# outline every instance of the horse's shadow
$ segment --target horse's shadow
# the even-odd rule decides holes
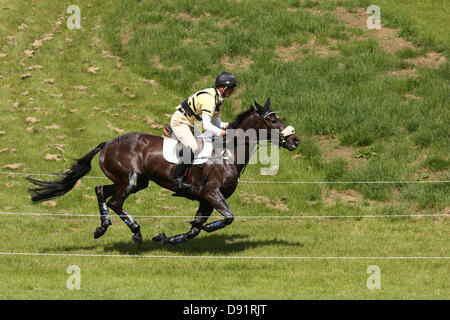
[[[198,237],[181,244],[175,245],[167,245],[149,239],[143,241],[141,247],[134,246],[131,241],[123,241],[111,243],[104,245],[100,242],[96,245],[76,246],[59,246],[57,251],[62,251],[71,252],[81,250],[95,250],[103,247],[104,252],[118,252],[122,254],[136,254],[136,255],[149,253],[153,251],[173,253],[179,253],[187,255],[212,254],[230,254],[264,246],[281,246],[302,247],[304,244],[297,242],[290,242],[276,238],[264,240],[252,240],[249,235],[237,234],[230,235],[224,234],[213,234]],[[44,248],[42,252],[54,252],[55,248]]]
[[[147,253],[155,250],[160,251],[162,250],[168,252],[187,254],[227,254],[239,252],[263,246],[288,246],[303,247],[302,243],[286,241],[275,238],[266,240],[251,240],[249,235],[237,234],[232,235],[220,234],[214,234],[200,237],[193,239],[181,244],[175,245],[165,245],[160,242],[156,242],[151,240],[144,240],[141,247],[137,248],[130,242],[119,242],[113,243],[104,247],[104,251],[119,252],[123,254],[138,254]]]

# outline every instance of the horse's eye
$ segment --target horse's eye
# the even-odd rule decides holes
[[[273,118],[272,117],[271,122],[275,124],[276,122],[277,124],[277,118]]]

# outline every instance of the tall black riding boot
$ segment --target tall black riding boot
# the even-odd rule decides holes
[[[193,186],[192,185],[184,182],[183,180],[183,176],[185,172],[190,166],[190,164],[179,163],[176,167],[173,178],[173,186],[177,192],[178,190],[189,188]]]

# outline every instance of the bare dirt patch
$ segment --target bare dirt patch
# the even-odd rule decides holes
[[[243,202],[248,203],[252,203],[252,202],[265,204],[268,208],[270,208],[282,211],[287,211],[290,209],[289,208],[284,202],[287,198],[284,196],[281,197],[280,200],[275,201],[268,198],[268,197],[255,194],[253,194],[245,192],[241,192],[242,197],[244,195]]]
[[[228,19],[225,20],[217,21],[216,26],[221,28],[227,26],[231,25],[233,24],[232,20]]]
[[[422,101],[423,99],[422,97],[414,95],[414,94],[407,93],[403,96],[408,100],[413,100]]]
[[[145,24],[147,25],[142,25],[140,26],[148,30],[153,29],[155,29],[159,27],[158,24],[150,23]]]
[[[335,206],[339,201],[345,205],[352,205],[359,204],[364,202],[364,196],[356,190],[351,189],[343,191],[338,191],[334,189],[327,190],[322,190],[322,196],[323,202],[326,207],[330,207]],[[368,201],[371,205],[375,205],[377,201]]]
[[[145,83],[147,83],[153,86],[157,86],[158,84],[155,80],[151,79],[142,79],[141,81]]]
[[[179,70],[183,68],[180,66],[174,66],[166,67],[160,60],[160,59],[159,55],[157,55],[153,57],[152,61],[151,61],[154,67],[160,70],[168,70],[170,71],[175,70]]]
[[[290,46],[286,47],[280,46],[275,49],[275,53],[285,62],[291,62],[308,55],[312,53],[322,57],[339,55],[341,53],[339,51],[327,45],[320,44],[317,38],[314,35],[308,42],[307,44],[300,44],[294,41]],[[329,39],[330,44],[335,44],[337,40]]]
[[[275,53],[285,62],[290,62],[294,61],[299,58],[305,56],[305,54],[300,52],[300,46],[298,43],[294,42],[288,47],[284,47],[280,46],[275,49]]]
[[[195,40],[191,38],[186,38],[181,41],[183,44],[184,45],[188,45],[195,42]]]
[[[208,12],[204,12],[201,16],[197,17],[193,17],[187,13],[185,12],[181,12],[176,15],[176,16],[178,19],[192,21],[197,22],[200,20],[211,16],[212,15]]]
[[[424,167],[424,162],[428,159],[428,155],[425,153],[421,153],[416,159],[408,163],[409,167],[415,168],[415,170],[412,178],[415,180],[433,181],[448,180],[448,172],[444,170],[442,171],[434,171],[428,167]]]
[[[241,70],[248,70],[253,62],[250,57],[246,56],[242,56],[233,58],[227,57],[229,56],[225,56],[221,58],[220,62],[224,67],[225,65],[226,69],[230,70],[238,68]]]
[[[434,171],[427,167],[423,167],[425,168],[420,168],[416,169],[414,174],[413,177],[414,180],[433,181],[437,181],[446,180],[448,177],[448,172],[446,171]]]
[[[337,158],[345,159],[348,163],[348,169],[353,169],[359,167],[360,164],[364,163],[367,160],[363,158],[355,158],[354,155],[357,151],[356,149],[351,147],[345,146],[341,146],[339,140],[337,136],[316,136],[317,142],[320,149],[326,162],[329,162]]]
[[[188,14],[183,12],[181,12],[176,16],[180,19],[185,20],[190,20],[194,19]]]
[[[327,45],[319,44],[318,40],[314,35],[309,41],[308,43],[300,47],[302,48],[311,51],[320,56],[324,56],[339,55],[340,52],[338,50],[334,49]],[[334,45],[338,42],[337,41],[333,39],[328,39],[329,43],[333,45]]]
[[[446,57],[438,53],[434,52],[428,52],[426,56],[424,57],[419,57],[411,59],[407,59],[407,61],[412,63],[418,66],[423,66],[431,68],[437,68],[442,65],[448,62],[448,61]]]
[[[413,68],[405,68],[407,69],[394,70],[388,71],[388,76],[406,77],[413,78],[417,78],[419,75],[417,70]]]
[[[413,167],[417,167],[418,166],[428,158],[428,155],[424,153],[423,153],[419,155],[416,159],[409,163],[409,166]]]
[[[392,198],[390,201],[384,202],[367,199],[359,192],[355,190],[351,189],[340,191],[333,189],[322,189],[322,196],[323,202],[326,207],[332,207],[339,203],[346,205],[352,206],[357,205],[369,205],[372,207],[382,208],[390,206],[403,206],[406,204],[400,200],[401,193],[398,189],[394,189]]]
[[[316,9],[314,8],[305,8],[302,10],[305,10],[309,12],[314,15],[322,15],[326,12],[325,11]],[[288,11],[297,11],[295,10],[289,10],[288,8]]]

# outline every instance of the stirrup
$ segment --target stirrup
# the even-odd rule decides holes
[[[192,187],[192,184],[189,184],[183,181],[183,177],[179,177],[181,178],[175,178],[173,181],[173,185],[176,190],[178,190],[190,188]]]

